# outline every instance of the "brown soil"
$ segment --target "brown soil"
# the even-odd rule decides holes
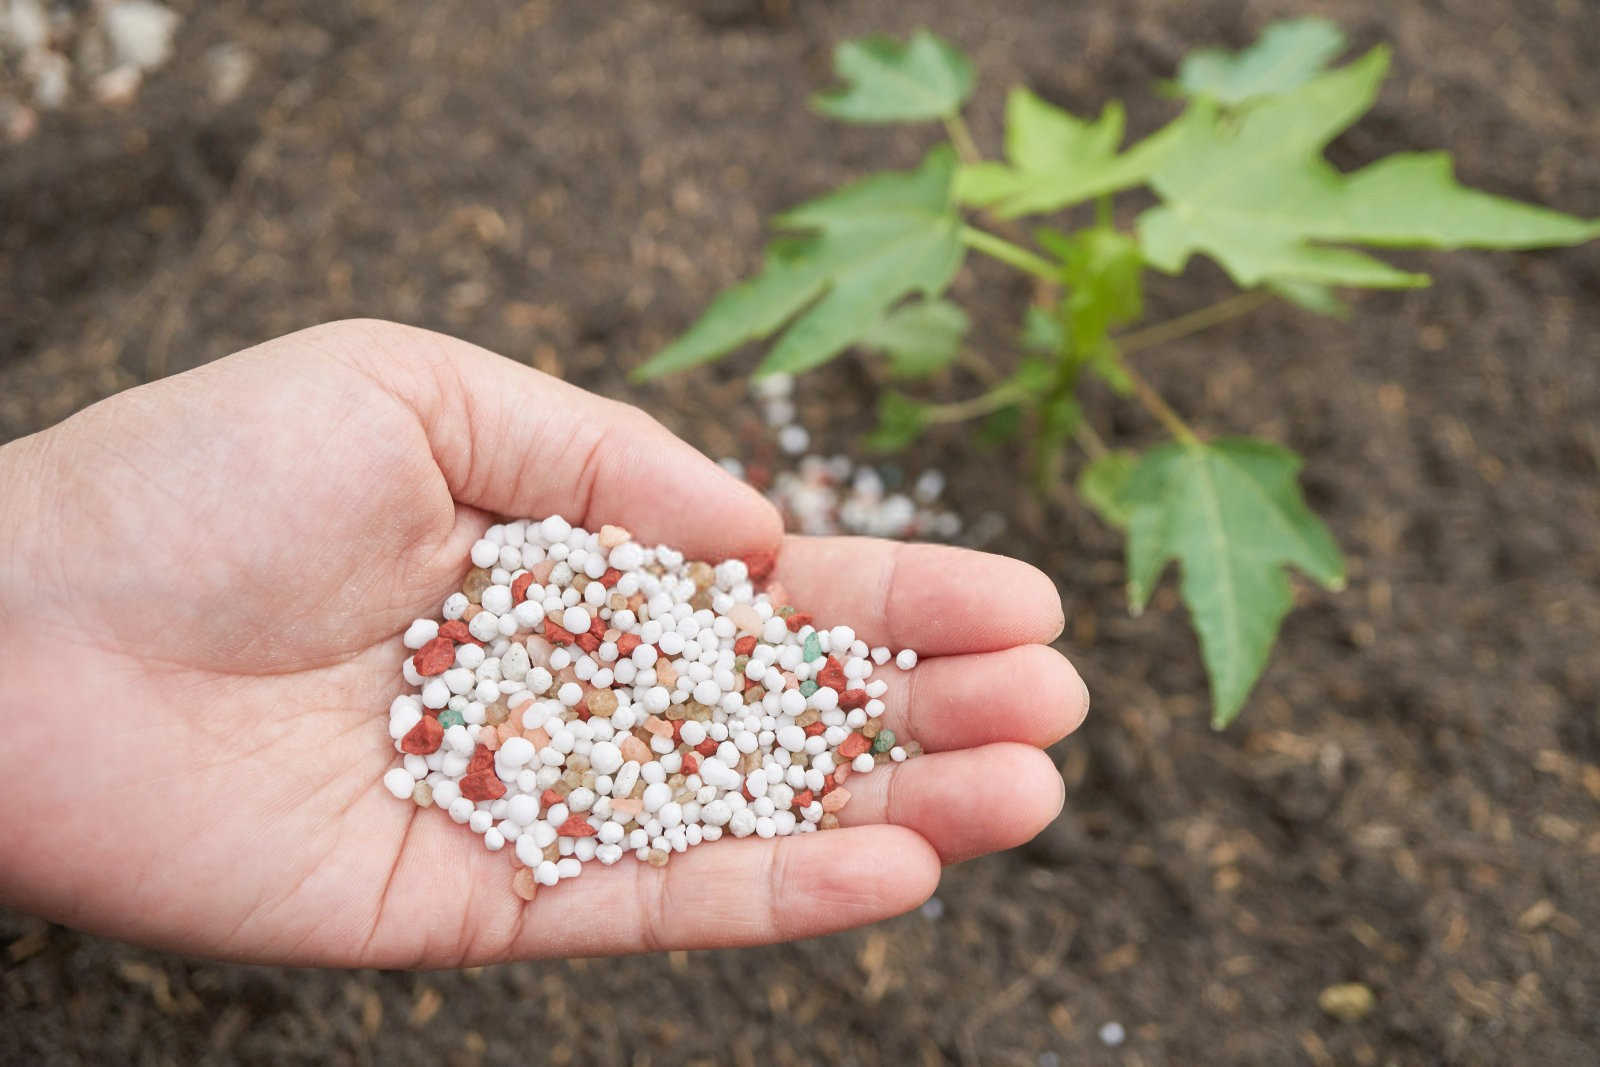
[[[677,1062],[1290,1063],[1590,1063],[1600,1042],[1600,462],[1600,246],[1532,255],[1405,256],[1436,275],[1430,291],[1365,297],[1348,325],[1276,308],[1139,358],[1178,408],[1202,427],[1260,433],[1306,452],[1306,489],[1350,555],[1352,584],[1338,596],[1307,589],[1240,727],[1219,736],[1206,728],[1204,679],[1170,581],[1141,620],[1124,612],[1118,539],[1080,510],[1043,510],[988,475],[999,458],[937,437],[908,462],[943,466],[959,510],[1010,516],[994,547],[1040,562],[1059,581],[1072,620],[1064,643],[1096,692],[1091,721],[1056,753],[1070,788],[1066,814],[1030,847],[949,871],[932,910],[849,935],[757,951],[532,964],[428,975],[252,969],[162,956],[0,914],[0,1062]],[[706,398],[737,398],[734,365],[650,392],[626,388],[620,375],[753,264],[764,215],[883,162],[910,163],[930,131],[840,130],[799,109],[843,35],[926,24],[974,50],[984,77],[973,126],[993,148],[1003,87],[1022,80],[1079,112],[1124,95],[1141,130],[1163,114],[1146,91],[1193,42],[1244,43],[1261,21],[1305,4],[968,4],[739,0],[611,5],[467,2],[310,4],[225,2],[191,6],[177,59],[125,114],[88,108],[49,118],[31,143],[0,153],[0,440],[33,431],[110,392],[315,321],[366,313],[442,328],[613,394],[664,406],[671,424],[714,454],[739,447]],[[1322,3],[1361,43],[1394,42],[1396,70],[1374,115],[1333,149],[1346,167],[1396,149],[1450,147],[1468,183],[1600,216],[1600,19],[1584,1],[1396,4]],[[806,388],[822,438],[841,448],[871,402],[871,373],[849,360]],[[204,105],[200,56],[224,39],[251,47],[261,64],[245,96],[225,109]],[[958,284],[986,336],[1000,343],[1027,293],[981,268]],[[1226,291],[1216,270],[1153,284],[1156,318],[1201,305]],[[1376,1005],[1361,1022],[1336,1022],[1317,1008],[1319,991],[1347,980],[1370,985]],[[1109,399],[1094,408],[1101,431],[1121,444],[1151,440],[1155,427]],[[1129,1036],[1113,1050],[1096,1033],[1113,1019]]]

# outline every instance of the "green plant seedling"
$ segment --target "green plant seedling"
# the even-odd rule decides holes
[[[934,403],[886,388],[870,448],[901,450],[940,424],[981,419],[983,441],[1025,434],[1040,489],[1057,496],[1073,481],[1079,498],[1126,535],[1129,606],[1138,613],[1170,562],[1181,567],[1180,594],[1197,633],[1218,729],[1235,719],[1264,668],[1292,600],[1289,567],[1334,591],[1346,581],[1343,561],[1327,526],[1308,509],[1298,485],[1299,456],[1276,444],[1240,437],[1210,437],[1192,428],[1141,375],[1128,357],[1149,346],[1193,333],[1277,299],[1325,316],[1350,314],[1338,289],[1402,289],[1429,284],[1427,276],[1392,266],[1367,248],[1524,249],[1577,244],[1600,236],[1600,223],[1472,190],[1456,182],[1448,153],[1398,153],[1346,174],[1324,159],[1325,146],[1372,108],[1390,60],[1383,46],[1335,66],[1347,43],[1337,26],[1322,19],[1300,19],[1269,25],[1257,43],[1235,54],[1208,48],[1185,57],[1167,90],[1182,101],[1179,113],[1150,136],[1126,145],[1122,104],[1110,101],[1093,120],[1073,115],[1020,86],[1008,93],[1002,157],[983,159],[961,116],[975,81],[972,63],[957,48],[922,30],[903,43],[880,36],[842,43],[834,59],[841,86],[813,98],[824,115],[855,123],[941,123],[945,136],[913,170],[872,175],[779,216],[759,275],[722,293],[687,331],[635,371],[644,380],[726,356],[751,341],[774,340],[755,374],[806,371],[853,349],[885,355],[895,379],[925,379],[966,358],[984,365],[993,384],[967,399]],[[1036,299],[1023,313],[1017,357],[1005,375],[967,348],[968,316],[944,295],[970,252],[986,255],[1036,279]],[[1145,271],[1180,274],[1196,254],[1214,260],[1243,291],[1217,304],[1140,329]],[[1148,409],[1171,439],[1140,450],[1109,450],[1084,416],[1080,389],[1091,378]],[[1024,233],[1014,220],[1056,214],[1092,200],[1095,221],[1072,231],[1044,225]],[[1142,186],[1157,198],[1126,231],[1115,226],[1114,195]],[[1073,445],[1084,453],[1074,480],[1068,477]]]

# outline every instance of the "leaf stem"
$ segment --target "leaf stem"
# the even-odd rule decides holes
[[[983,158],[982,152],[977,146],[962,116],[959,113],[944,117],[943,121],[948,137],[962,161],[969,164],[980,162]]]
[[[970,247],[1025,272],[1053,282],[1058,282],[1060,278],[1060,269],[1045,259],[988,231],[966,224],[959,233],[962,241]]]
[[[1134,388],[1136,397],[1149,412],[1156,417],[1173,437],[1185,445],[1197,445],[1200,439],[1187,424],[1164,400],[1149,382],[1131,366],[1119,357],[1119,364]]]
[[[1002,374],[988,358],[981,352],[970,349],[963,349],[957,360],[976,376],[980,378],[985,385],[993,385],[1002,379]]]
[[[1169,320],[1127,333],[1113,339],[1121,353],[1125,355],[1184,337],[1245,314],[1271,301],[1272,294],[1263,290],[1249,290]]]
[[[956,422],[987,414],[1005,407],[1023,398],[1025,391],[1013,383],[1008,385],[1003,385],[987,392],[963,401],[941,404],[930,405],[923,409],[924,418],[931,423],[941,423]]]
[[[1109,228],[1113,226],[1114,220],[1114,200],[1112,194],[1106,193],[1097,198],[1095,204],[1095,217],[1097,226]]]
[[[1077,441],[1091,460],[1098,459],[1108,454],[1110,450],[1096,430],[1086,421],[1080,421],[1074,431],[1074,435]]]

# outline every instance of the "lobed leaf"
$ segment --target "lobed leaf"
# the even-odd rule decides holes
[[[1527,248],[1578,243],[1600,234],[1600,224],[1464,188],[1455,182],[1446,153],[1399,153],[1345,176],[1321,157],[1327,143],[1371,107],[1387,67],[1387,51],[1378,47],[1359,60],[1283,94],[1267,98],[1237,118],[1221,116],[1213,104],[1197,102],[1177,125],[1179,131],[1150,181],[1164,203],[1141,214],[1137,231],[1148,262],[1162,270],[1179,273],[1193,252],[1211,255],[1243,287],[1271,281],[1397,289],[1426,284],[1427,276],[1398,270],[1363,252],[1326,243],[1445,248]]]
[[[876,174],[786,213],[775,221],[780,228],[805,234],[778,240],[769,248],[761,274],[722,293],[686,332],[633,372],[636,379],[648,379],[715,359],[747,342],[767,337],[789,324],[756,373],[799,372],[826,362],[879,327],[891,307],[913,292],[932,298],[948,285],[962,262],[961,221],[950,196],[955,157],[947,145],[933,149],[915,171]]]
[[[1289,279],[1271,279],[1264,284],[1267,289],[1282,299],[1311,312],[1339,319],[1347,319],[1351,313],[1351,307],[1327,286],[1318,283]]]
[[[1102,498],[1096,509],[1124,519],[1128,533],[1128,587],[1132,610],[1141,611],[1166,565],[1176,560],[1182,567],[1181,597],[1189,610],[1212,687],[1214,726],[1226,726],[1237,714],[1264,667],[1280,625],[1292,602],[1285,567],[1295,566],[1328,588],[1343,587],[1344,565],[1329,530],[1306,507],[1296,479],[1301,460],[1290,451],[1250,438],[1229,438],[1207,443],[1170,443],[1147,452],[1129,473],[1120,469],[1121,460],[1097,463],[1092,492],[1115,494],[1108,510]]]
[[[990,208],[1002,218],[1050,212],[1094,197],[1130,187],[1144,181],[1159,163],[1173,136],[1172,125],[1118,155],[1124,124],[1123,108],[1117,103],[1108,104],[1094,123],[1086,122],[1019,87],[1010,91],[1006,103],[1005,163],[987,162],[962,166],[956,178],[956,196],[963,203]]]
[[[1222,49],[1205,49],[1188,54],[1180,64],[1174,87],[1184,96],[1209,100],[1234,108],[1257,99],[1292,90],[1320,73],[1346,46],[1344,34],[1333,22],[1316,16],[1276,22],[1267,27],[1256,43],[1234,54]]]
[[[890,358],[892,373],[900,377],[925,377],[947,366],[957,355],[969,326],[969,318],[962,309],[945,300],[923,300],[895,309],[864,335],[859,343],[864,347],[884,350]]]
[[[903,44],[890,37],[873,36],[841,43],[834,52],[834,70],[845,86],[813,96],[814,109],[830,117],[854,123],[916,122],[954,117],[973,90],[974,72],[970,60],[958,49],[921,28]]]
[[[1125,529],[1129,521],[1129,511],[1122,498],[1128,482],[1140,461],[1138,454],[1130,451],[1113,451],[1100,456],[1084,468],[1079,477],[1076,488],[1085,503],[1109,524],[1120,529]]]

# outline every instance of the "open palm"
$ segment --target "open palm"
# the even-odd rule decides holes
[[[931,894],[941,865],[1026,841],[1059,812],[1062,785],[1040,749],[1077,726],[1088,699],[1072,667],[1046,645],[1061,629],[1060,601],[1043,575],[1019,562],[962,550],[857,539],[785,538],[770,506],[646,416],[455,340],[389,323],[353,322],[314,328],[113,398],[44,433],[0,448],[0,700],[13,754],[9,801],[0,812],[0,901],[98,932],[210,955],[279,962],[380,966],[444,966],[513,958],[759,943],[822,933],[901,913]],[[919,739],[932,755],[853,780],[843,830],[775,840],[731,839],[690,850],[660,870],[628,859],[522,901],[510,892],[510,864],[440,812],[397,802],[378,783],[392,756],[385,710],[400,686],[401,632],[413,617],[434,615],[465,574],[468,548],[495,516],[552,514],[594,527],[607,521],[705,558],[775,558],[776,574],[795,602],[825,621],[851,624],[869,642],[916,648],[926,657],[912,673],[889,672],[885,725]]]

